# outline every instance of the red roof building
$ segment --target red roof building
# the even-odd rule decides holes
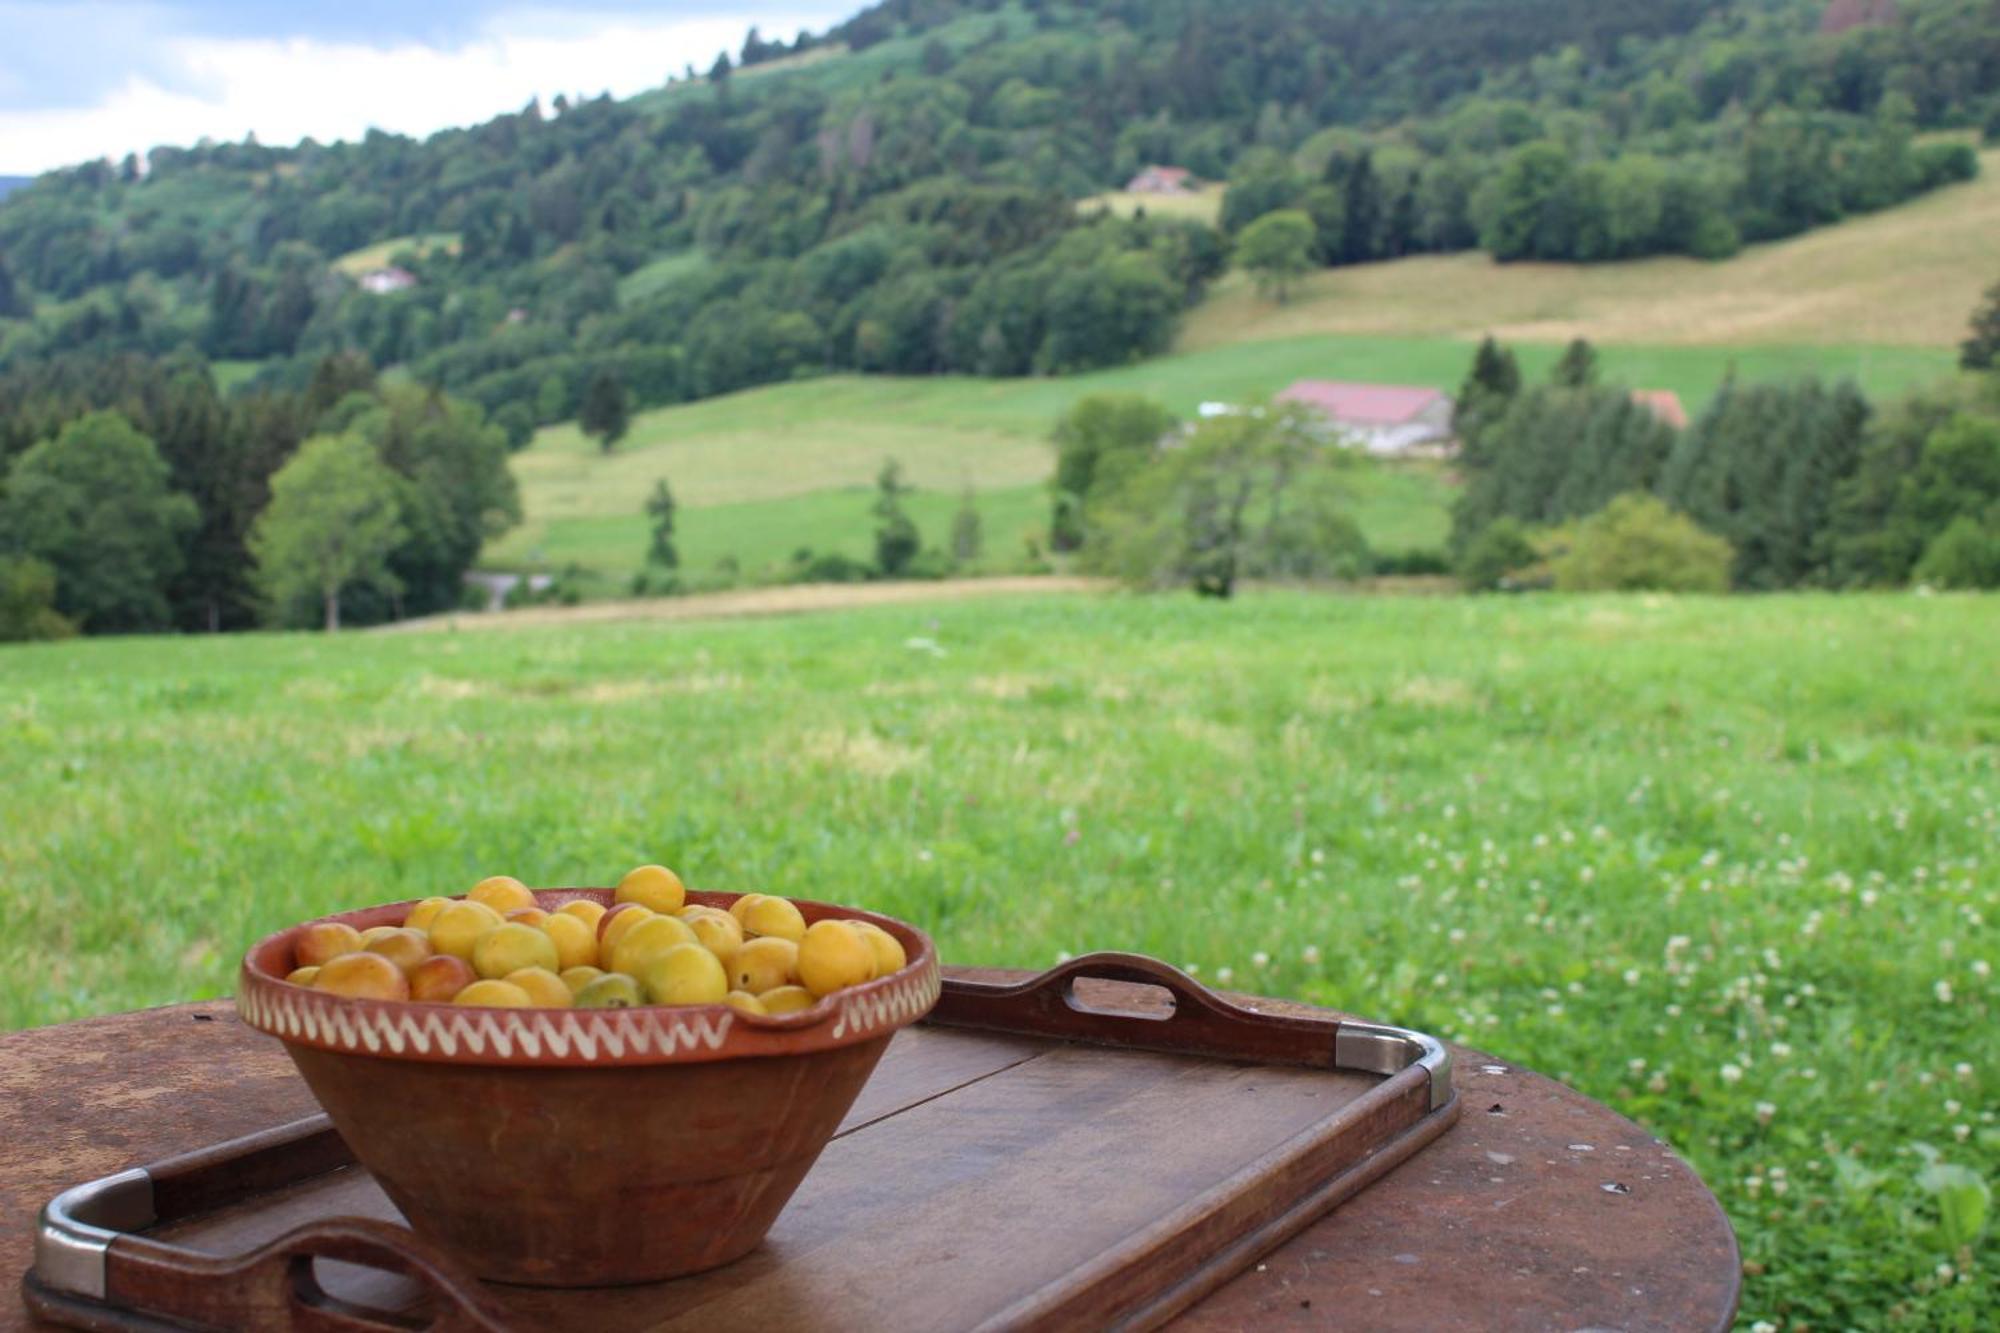
[[[1161,194],[1171,195],[1193,193],[1194,183],[1191,173],[1187,169],[1172,166],[1150,165],[1132,178],[1125,187],[1127,193]]]
[[[1658,420],[1675,429],[1687,429],[1690,419],[1676,392],[1665,390],[1636,390],[1631,393],[1631,399],[1635,404],[1649,409]]]
[[[1303,405],[1322,415],[1336,430],[1357,442],[1371,454],[1387,456],[1448,453],[1455,443],[1452,433],[1453,403],[1449,396],[1433,388],[1302,379],[1277,394],[1277,402]]]

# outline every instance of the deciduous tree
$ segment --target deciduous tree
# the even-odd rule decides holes
[[[272,502],[252,531],[251,547],[273,617],[282,621],[301,600],[318,600],[327,632],[338,631],[342,591],[356,585],[388,586],[395,582],[388,559],[403,538],[401,484],[366,439],[356,433],[310,439],[272,479]]]

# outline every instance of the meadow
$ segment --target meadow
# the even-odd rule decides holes
[[[250,939],[318,911],[460,889],[490,871],[548,884],[602,883],[640,860],[665,859],[699,884],[859,902],[925,924],[951,962],[1037,966],[1099,947],[1155,953],[1225,987],[1307,999],[1429,1029],[1546,1071],[1635,1117],[1693,1159],[1736,1222],[1746,1259],[1745,1326],[1983,1328],[2000,1320],[1991,1226],[1980,1206],[2000,1168],[1993,923],[2000,914],[2000,618],[1991,599],[1938,597],[1375,599],[1264,592],[1229,604],[1112,595],[897,608],[773,621],[537,628],[506,633],[107,640],[0,650],[0,862],[11,926],[0,940],[0,1025],[14,1027],[228,992],[234,960]]]
[[[644,553],[643,501],[657,478],[666,477],[685,508],[681,521],[695,537],[693,570],[727,554],[746,572],[785,562],[799,545],[865,555],[873,532],[863,496],[886,457],[894,457],[923,492],[916,516],[928,544],[946,544],[949,512],[966,485],[1011,516],[1053,471],[1053,424],[1076,400],[1094,393],[1141,393],[1189,420],[1203,401],[1254,402],[1306,377],[1457,388],[1475,345],[1457,338],[1308,334],[1268,341],[1228,343],[1080,376],[1007,380],[838,376],[783,384],[636,414],[629,435],[608,455],[571,422],[547,427],[513,460],[526,520],[486,549],[482,563],[494,568],[559,567],[570,560],[617,580],[629,575]],[[1787,345],[1712,347],[1663,345],[1602,346],[1606,378],[1677,392],[1692,413],[1733,373],[1746,380],[1851,374],[1878,400],[1950,373],[1952,354],[1932,347]],[[1441,470],[1394,469],[1361,487],[1354,515],[1373,545],[1390,552],[1435,546],[1444,538],[1451,489]],[[1544,378],[1562,353],[1558,343],[1523,343],[1516,346],[1526,376]],[[1004,560],[1015,561],[1022,549],[1010,522]],[[753,523],[737,523],[737,506],[756,506]],[[829,528],[835,510],[856,515]]]

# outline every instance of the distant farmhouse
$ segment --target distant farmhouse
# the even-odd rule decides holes
[[[1180,195],[1196,193],[1196,183],[1188,169],[1173,166],[1149,165],[1132,178],[1125,187],[1127,193],[1162,195]]]
[[[1452,430],[1453,402],[1448,395],[1428,387],[1365,384],[1301,379],[1278,394],[1276,401],[1301,405],[1321,415],[1333,429],[1376,457],[1442,457],[1455,451],[1457,444]]]
[[[416,276],[401,267],[390,266],[364,273],[357,280],[364,291],[374,294],[387,294],[407,290],[416,286],[418,282]]]
[[[1635,404],[1649,409],[1658,420],[1676,430],[1686,429],[1689,424],[1689,417],[1678,395],[1670,390],[1634,390],[1630,398]]]
[[[1828,35],[1836,35],[1861,27],[1895,25],[1901,16],[1897,0],[1832,0],[1823,13],[1820,28],[1821,32]]]

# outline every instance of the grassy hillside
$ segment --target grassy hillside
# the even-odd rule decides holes
[[[385,267],[398,252],[411,251],[421,256],[441,251],[453,255],[459,253],[461,242],[456,232],[397,237],[351,251],[330,262],[332,268],[353,277]]]
[[[1081,200],[1077,203],[1078,212],[1089,213],[1103,208],[1123,218],[1142,212],[1155,216],[1190,219],[1212,226],[1217,224],[1226,187],[1221,184],[1208,184],[1191,194],[1165,195],[1111,191]]]
[[[865,556],[871,531],[865,492],[884,457],[895,456],[922,491],[916,512],[928,540],[942,545],[958,492],[970,483],[995,517],[987,523],[989,568],[1020,556],[1023,532],[1041,523],[1039,488],[1051,469],[1047,432],[1066,407],[1091,392],[1134,392],[1155,398],[1185,418],[1204,400],[1252,401],[1308,377],[1456,387],[1476,339],[1489,330],[1514,341],[1529,377],[1545,376],[1569,336],[1598,341],[1608,379],[1677,392],[1692,414],[1731,372],[1744,379],[1852,375],[1878,401],[1951,372],[1970,309],[1996,261],[1991,238],[2000,234],[2000,152],[1987,152],[1982,179],[1915,203],[1711,264],[1670,258],[1604,265],[1496,265],[1481,255],[1422,258],[1319,272],[1283,307],[1256,295],[1235,276],[1187,317],[1174,354],[1080,376],[1005,380],[831,376],[641,414],[617,452],[606,458],[570,424],[547,429],[515,460],[528,522],[488,550],[489,564],[558,566],[574,562],[622,581],[644,551],[643,497],[657,477],[668,477],[685,506],[683,552],[694,570],[728,558],[747,571],[782,563],[800,546]],[[1385,550],[1433,544],[1443,536],[1448,487],[1436,471],[1395,473],[1357,503],[1364,529]],[[666,256],[626,278],[628,300],[705,260],[690,251]]]
[[[1578,336],[1611,343],[1727,346],[1872,344],[1947,349],[1962,339],[1980,292],[2000,274],[2000,149],[1983,152],[1981,178],[1884,212],[1849,220],[1793,239],[1752,248],[1720,264],[1682,258],[1659,258],[1599,265],[1497,264],[1481,253],[1421,257],[1314,273],[1283,308],[1260,296],[1238,275],[1185,319],[1179,345],[1186,350],[1307,333],[1474,336],[1489,332],[1513,339],[1559,341]]]
[[[235,958],[258,935],[328,910],[458,890],[496,870],[544,884],[601,883],[645,859],[675,863],[699,886],[846,898],[923,923],[951,962],[1039,966],[1091,948],[1153,952],[1226,985],[1313,1000],[1437,1031],[1556,1075],[1641,1121],[1694,1160],[1733,1218],[1748,1262],[1743,1320],[1863,1328],[1993,1328],[2000,1287],[1937,1280],[1939,1264],[1979,1271],[1943,1241],[1913,1142],[1991,1181],[2000,1169],[1992,1069],[2000,844],[2000,622],[1989,599],[1892,597],[1377,599],[1264,596],[1222,606],[1183,596],[937,605],[752,623],[553,628],[492,635],[187,637],[0,649],[7,722],[0,785],[35,818],[0,822],[10,928],[0,939],[0,1028],[228,992]]]

